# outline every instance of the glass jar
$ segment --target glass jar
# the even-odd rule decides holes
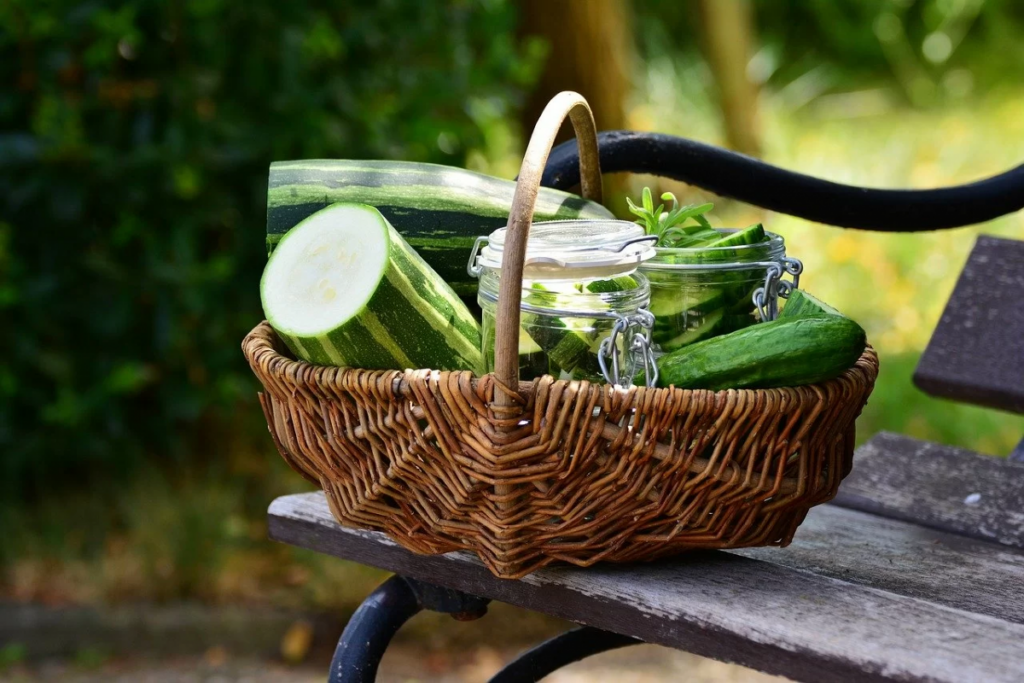
[[[549,374],[557,378],[605,382],[628,388],[639,374],[652,386],[656,379],[649,334],[655,320],[646,309],[651,296],[647,278],[636,270],[640,263],[654,256],[653,240],[635,223],[612,220],[574,220],[535,223],[532,227],[527,245],[520,310],[519,365],[521,379],[527,380]],[[483,349],[487,372],[493,371],[497,307],[505,233],[504,228],[477,242],[469,271],[479,277],[478,297],[483,319]]]
[[[643,264],[640,269],[650,282],[651,298],[649,309],[655,316],[652,339],[656,354],[669,353],[686,345],[743,328],[762,320],[773,320],[778,314],[778,298],[797,286],[802,266],[798,260],[786,258],[784,238],[769,231],[767,240],[758,244],[703,248],[657,248],[655,256]],[[783,280],[783,274],[793,275],[793,281]],[[726,235],[736,230],[719,230]]]

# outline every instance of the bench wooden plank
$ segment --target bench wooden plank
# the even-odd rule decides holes
[[[834,502],[843,506],[973,537],[1024,548],[1024,463],[977,454],[967,450],[921,441],[897,434],[881,432],[856,451],[852,472],[844,481]]]
[[[1016,549],[931,529],[901,521],[829,505],[813,509],[798,531],[794,541],[788,548],[757,548],[729,551],[751,558],[769,562],[966,611],[1024,625],[1024,553]]]
[[[886,573],[855,565],[853,580],[839,579],[841,567],[815,555],[832,553],[835,548],[802,548],[801,533],[794,544],[798,551],[774,550],[769,561],[723,552],[704,552],[646,565],[548,568],[518,581],[495,580],[471,553],[452,553],[442,556],[416,556],[379,533],[342,528],[333,520],[321,493],[283,497],[272,503],[269,516],[270,534],[274,539],[623,634],[804,681],[1024,681],[1024,656],[1020,656],[1024,625],[1015,621],[1020,615],[1009,608],[1002,610],[978,597],[987,587],[941,602],[925,599],[925,589],[897,580],[902,571],[895,565]],[[840,508],[818,509],[809,514],[809,544],[821,544],[821,536],[839,525],[865,543],[865,554],[872,554],[871,539],[883,538],[891,553],[920,554],[928,545],[945,544],[943,552],[961,555],[941,558],[952,566],[946,574],[937,558],[907,566],[939,570],[932,578],[937,587],[948,581],[967,583],[957,569],[984,544],[987,549],[967,565],[1011,585],[1024,585],[1024,554],[1012,549],[978,542]],[[989,614],[975,613],[952,605],[977,606]],[[873,519],[889,530],[880,535],[872,525]],[[904,545],[892,545],[894,533]]]
[[[1024,463],[1024,439],[1022,439],[1011,453],[1009,456],[1009,460],[1015,462]]]
[[[1024,306],[1021,302],[1024,291],[1024,242],[987,236],[979,236],[936,329],[915,371],[914,383],[925,392],[941,397],[1024,414]]]

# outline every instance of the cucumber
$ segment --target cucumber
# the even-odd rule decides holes
[[[419,254],[463,297],[475,296],[478,282],[465,271],[475,239],[506,225],[516,182],[457,168],[433,164],[396,161],[308,160],[271,163],[268,188],[267,237],[268,250],[272,251],[282,235],[308,216],[335,202],[355,202],[375,206]],[[572,194],[542,187],[537,198],[534,221],[586,218],[613,218],[613,214],[602,206]]]
[[[797,289],[791,292],[789,297],[778,318],[790,318],[799,316],[814,315],[834,315],[838,316],[842,315],[838,310],[826,304],[806,291]]]
[[[569,376],[570,380],[576,380],[580,381],[585,380],[594,383],[605,383],[605,379],[598,366],[596,356],[591,356],[592,362],[589,362],[585,365],[580,366],[573,369]],[[641,386],[643,382],[641,379]]]
[[[519,341],[519,377],[525,380],[534,379],[548,373],[548,363],[543,351],[524,329],[520,328]],[[494,348],[492,343],[489,348]]]
[[[724,312],[722,323],[718,329],[718,333],[722,334],[738,330],[743,329],[757,323],[758,321],[755,315],[749,312],[745,313],[736,314]]]
[[[543,352],[542,348],[535,342],[525,329],[520,328],[519,339],[519,352],[520,356],[534,354]]]
[[[689,329],[674,337],[658,342],[663,352],[671,352],[684,346],[698,342],[719,333],[724,321],[725,315],[722,308],[708,313],[695,328]]]
[[[522,315],[522,325],[535,342],[547,355],[549,363],[548,372],[556,377],[562,371],[570,371],[584,360],[588,353],[592,342],[593,333],[585,330],[593,324],[594,320],[569,317],[559,318],[529,313]],[[555,294],[565,290],[580,291],[583,287],[578,283],[571,285],[533,282],[530,289],[540,292],[551,292]],[[626,288],[627,284],[624,280],[616,285],[615,280],[595,281],[605,283],[606,287],[617,287]],[[630,276],[622,276],[636,288],[636,282]],[[606,291],[623,291],[608,288]]]
[[[685,315],[690,312],[702,312],[714,310],[726,305],[725,295],[722,289],[715,287],[685,288],[673,288],[660,285],[656,288],[652,285],[651,298],[649,309],[656,318],[668,319],[677,316]]]
[[[672,242],[672,248],[693,248],[704,247],[713,242],[721,237],[722,234],[713,229],[700,228],[700,229],[675,238]]]
[[[659,386],[695,389],[760,388],[795,386],[820,382],[836,377],[855,364],[867,345],[864,330],[855,322],[843,316],[799,316],[757,324],[744,329],[686,346],[659,359]]]
[[[548,352],[549,359],[562,369],[570,370],[583,362],[590,349],[591,343],[581,331],[567,330],[560,339]]]
[[[586,291],[592,293],[603,293],[635,290],[638,286],[636,280],[632,277],[628,275],[623,275],[606,280],[599,280],[591,282],[585,287]]]
[[[417,254],[374,207],[356,204],[334,204],[308,217],[281,239],[268,261],[261,282],[261,300],[268,321],[295,356],[314,364],[374,369],[429,368],[443,370],[471,370],[482,374],[481,330],[473,316],[448,285]]]
[[[742,290],[738,289],[734,290],[729,298],[730,302],[725,309],[727,314],[748,314],[752,315],[755,308],[752,297],[754,292],[763,282],[763,280],[759,280],[748,287],[744,287]]]
[[[720,237],[717,239],[709,242],[703,246],[707,248],[717,248],[760,244],[766,240],[766,235],[762,224],[758,223],[748,227]]]
[[[519,377],[526,380],[534,379],[548,373],[548,363],[546,355],[543,350],[530,336],[525,329],[520,327],[518,353],[519,361]],[[488,353],[486,370],[494,369],[494,339],[495,329],[492,325],[484,327],[484,334],[489,336],[485,347]]]

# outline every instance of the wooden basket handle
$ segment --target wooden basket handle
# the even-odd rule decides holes
[[[507,226],[497,304],[494,376],[512,392],[497,392],[496,403],[500,406],[513,405],[514,399],[511,393],[518,393],[520,305],[526,247],[541,179],[548,157],[560,128],[566,117],[570,118],[578,144],[582,196],[599,203],[602,199],[602,185],[595,122],[589,105],[579,93],[564,91],[555,96],[544,109],[532,133],[519,174]]]

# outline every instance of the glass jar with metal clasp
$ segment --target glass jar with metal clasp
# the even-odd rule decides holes
[[[803,266],[799,260],[787,257],[784,238],[769,231],[766,240],[758,244],[696,248],[657,248],[655,256],[642,264],[639,271],[649,279],[651,291],[650,310],[656,317],[651,339],[657,354],[669,353],[690,344],[743,328],[760,321],[775,320],[779,311],[779,298],[786,298],[798,285]],[[726,235],[735,230],[719,230]]]
[[[603,382],[627,388],[640,376],[651,387],[657,382],[657,372],[649,340],[655,317],[646,309],[651,298],[647,278],[636,269],[655,254],[652,243],[657,239],[632,222],[613,220],[567,220],[535,223],[530,230],[523,273],[519,351],[520,379],[531,379],[551,374],[554,378]],[[478,299],[483,315],[483,349],[488,373],[493,369],[497,305],[506,232],[504,227],[477,241],[469,262],[469,272],[479,278]]]

